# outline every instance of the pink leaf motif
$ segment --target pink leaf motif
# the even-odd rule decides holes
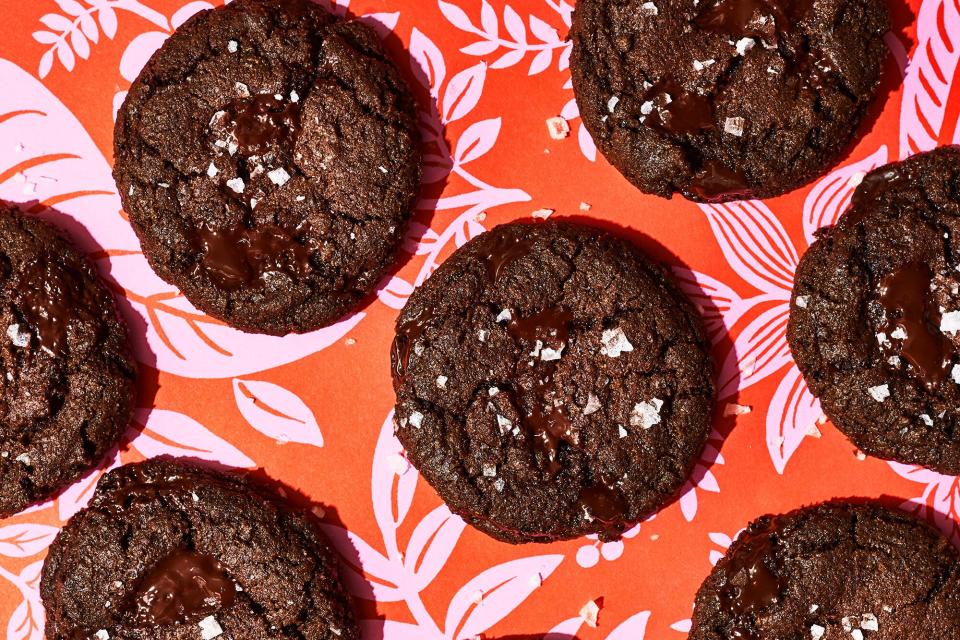
[[[384,304],[393,309],[403,309],[407,299],[414,290],[413,285],[403,278],[395,275],[385,279],[377,290],[378,299]]]
[[[461,135],[457,143],[454,157],[457,165],[462,165],[472,161],[484,155],[493,148],[498,138],[501,127],[501,117],[474,122]]]
[[[727,261],[739,276],[762,292],[784,300],[788,300],[798,259],[796,249],[781,223],[762,201],[741,201],[722,204],[699,204],[705,215]]]
[[[945,117],[950,112],[951,100],[955,101],[958,94],[954,91],[951,98],[951,89],[960,64],[960,4],[955,0],[931,0],[920,5],[917,26],[917,45],[905,77],[900,119],[900,154],[901,158],[942,145],[960,142],[960,131],[955,120],[949,120]]]
[[[805,200],[803,210],[803,227],[807,242],[811,245],[815,239],[814,233],[820,228],[834,225],[849,205],[854,191],[864,175],[873,169],[888,162],[888,154],[886,145],[882,145],[878,150],[863,160],[849,164],[834,171],[820,180],[809,193]]]
[[[527,45],[526,29],[523,20],[517,12],[509,5],[505,5],[503,14],[504,16],[504,24],[508,32],[516,44]]]
[[[12,558],[26,558],[40,553],[46,549],[56,536],[59,531],[57,527],[42,524],[30,523],[17,523],[0,527],[0,555]]]
[[[451,24],[459,29],[466,31],[473,31],[474,29],[471,21],[464,10],[451,2],[443,0],[439,0],[438,5],[442,14]]]
[[[606,640],[643,640],[645,636],[646,628],[651,612],[649,611],[643,611],[633,615],[619,625],[607,636]]]
[[[490,67],[494,69],[503,69],[508,68],[520,62],[525,57],[526,51],[523,49],[513,49],[504,54],[495,61]]]
[[[487,67],[485,63],[481,62],[458,73],[452,77],[445,90],[442,102],[442,112],[444,123],[450,123],[458,120],[469,114],[477,105],[481,96],[485,82]]]
[[[537,38],[546,43],[556,43],[561,40],[555,28],[536,16],[530,14],[529,18],[530,30]]]
[[[323,437],[312,410],[307,406],[299,396],[278,385],[262,381],[233,379],[233,385],[235,400],[241,413],[248,423],[261,433],[280,442],[290,442],[323,447]]]
[[[78,120],[50,91],[25,71],[5,60],[0,60],[0,73],[10,90],[0,95],[0,139],[12,142],[0,146],[0,198],[12,201],[39,200],[30,210],[44,217],[53,217],[47,206],[67,214],[54,219],[97,263],[106,279],[127,298],[122,308],[132,326],[146,325],[146,332],[134,332],[135,348],[139,359],[161,370],[186,377],[232,377],[260,371],[305,357],[338,341],[363,318],[363,313],[348,317],[337,324],[309,334],[290,335],[282,338],[242,333],[209,318],[190,305],[175,289],[158,278],[146,262],[132,228],[119,215],[121,207],[108,163]],[[25,145],[21,152],[15,151],[15,142]],[[23,190],[30,185],[29,197]]]
[[[497,38],[499,30],[499,21],[495,10],[488,0],[483,0],[481,7],[481,25],[485,34],[493,38]]]
[[[543,640],[568,640],[573,637],[578,633],[584,622],[582,617],[579,616],[567,619],[553,627],[543,638]]]
[[[122,77],[129,82],[133,82],[149,59],[163,44],[170,35],[159,31],[148,31],[137,36],[129,43],[122,54],[119,68]]]
[[[925,485],[923,494],[901,505],[936,526],[956,544],[960,544],[960,478],[952,476],[947,476],[916,466],[902,464],[890,461],[889,465],[898,475],[908,480]]]
[[[7,629],[7,640],[44,640],[44,613],[39,601],[29,598],[25,598],[14,611],[8,622]]]
[[[460,517],[452,514],[446,506],[440,506],[428,514],[413,531],[404,556],[404,565],[408,572],[415,577],[415,588],[419,591],[425,588],[433,581],[442,569],[456,546],[466,525]]]
[[[102,29],[105,35],[110,39],[114,39],[117,31],[118,23],[116,12],[109,6],[105,4],[102,4],[98,12],[98,18]]]
[[[18,576],[9,575],[4,571],[4,575],[13,581],[23,598],[21,604],[16,608],[8,621],[7,630],[7,640],[44,640],[45,614],[39,595],[39,584],[43,561],[41,560],[30,564],[24,568]]]
[[[681,267],[673,267],[671,270],[680,288],[701,314],[710,340],[717,341],[727,332],[751,305],[742,300],[738,294],[725,284],[709,275]]]
[[[773,374],[792,361],[786,338],[786,330],[789,313],[788,305],[784,303],[767,309],[747,325],[737,337],[721,367],[718,386],[718,398],[724,399]]]
[[[461,53],[472,56],[483,56],[488,55],[499,48],[499,42],[496,40],[481,40],[465,46],[460,49]]]
[[[798,368],[793,364],[784,376],[772,398],[766,415],[766,443],[774,466],[779,474],[783,474],[787,463],[822,414],[820,403],[810,392]]]
[[[438,96],[439,88],[443,85],[446,75],[446,69],[443,55],[439,48],[424,34],[414,26],[411,34],[409,47],[411,59],[411,71],[423,87],[429,91],[434,98]]]
[[[180,27],[190,18],[202,11],[213,9],[213,5],[207,2],[201,1],[188,2],[188,3],[175,12],[171,18],[171,24],[175,29]]]
[[[358,597],[368,598],[372,597],[381,602],[394,602],[403,600],[403,594],[397,586],[403,583],[405,576],[397,566],[372,547],[360,536],[336,525],[324,524],[319,525],[344,561],[343,577],[349,590]],[[358,558],[360,567],[353,566]]]
[[[143,427],[141,433],[134,427],[128,432],[129,444],[147,458],[164,455],[195,458],[218,463],[229,467],[248,468],[256,467],[256,463],[231,444],[221,438],[193,419],[183,414],[163,409],[137,409],[134,418],[135,422]]]
[[[398,476],[390,462],[390,456],[402,455],[404,449],[394,435],[394,414],[391,410],[382,426],[373,457],[371,486],[374,515],[381,531],[388,554],[399,556],[396,535],[396,531],[408,513],[419,477],[415,470],[411,469]]]
[[[541,73],[549,67],[552,61],[553,53],[552,49],[543,49],[534,57],[528,70],[528,75],[532,76]]]
[[[670,628],[677,631],[685,633],[689,633],[692,628],[692,619],[684,619],[675,622],[669,626]]]
[[[466,583],[453,597],[448,607],[444,628],[447,640],[456,640],[473,637],[483,633],[511,613],[537,588],[537,581],[530,579],[539,575],[541,580],[547,578],[563,560],[563,555],[544,555],[524,558],[507,562],[484,571]],[[478,593],[483,595],[480,603],[475,602]]]
[[[436,640],[432,631],[424,629],[418,625],[390,620],[376,619],[366,619],[360,621],[361,633],[361,638],[382,638],[386,640]]]
[[[105,461],[96,469],[89,472],[63,492],[57,499],[58,517],[63,521],[67,521],[80,510],[86,507],[93,495],[97,484],[104,473],[120,466],[120,460],[116,449],[107,454]]]
[[[586,127],[581,124],[578,130],[578,142],[582,155],[588,160],[592,162],[596,162],[597,150],[595,143]]]

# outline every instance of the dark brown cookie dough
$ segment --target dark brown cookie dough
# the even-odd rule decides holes
[[[180,288],[194,306],[243,330],[273,334],[309,331],[335,322],[371,292],[392,262],[407,219],[411,215],[419,185],[419,158],[414,101],[372,29],[357,21],[341,21],[307,0],[238,0],[228,6],[200,13],[179,28],[152,58],[133,85],[119,113],[115,133],[115,180],[148,260],[159,276]]]
[[[338,580],[335,561],[313,526],[305,517],[286,509],[260,487],[239,476],[212,471],[170,459],[160,459],[121,467],[102,478],[90,506],[73,517],[52,545],[42,573],[41,593],[47,614],[46,637],[52,640],[77,638],[118,639],[228,638],[248,640],[279,638],[330,640],[358,640],[359,632],[348,600]]]
[[[650,263],[635,246],[599,229],[562,222],[502,225],[462,246],[411,296],[399,318],[392,356],[397,403],[397,434],[410,459],[453,511],[490,536],[509,542],[549,541],[598,532],[609,539],[669,501],[687,477],[709,433],[714,394],[711,360],[697,316],[661,268]]]
[[[0,202],[0,361],[0,517],[8,516],[51,496],[94,466],[121,437],[130,419],[134,402],[135,365],[128,351],[126,327],[118,315],[114,299],[98,278],[95,268],[50,225]]]
[[[582,119],[605,157],[640,190],[669,198],[675,191],[699,202],[770,197],[792,190],[825,171],[851,139],[877,89],[886,48],[882,38],[890,24],[884,0],[578,0],[572,28],[573,53],[571,63],[575,91]]]
[[[763,516],[749,525],[719,562],[698,591],[689,640],[923,640],[960,637],[960,556],[948,540],[930,526],[902,513],[873,505],[835,502],[802,509],[781,516]]]
[[[788,331],[790,347],[804,378],[835,425],[866,453],[907,463],[920,464],[950,475],[960,474],[960,257],[960,149],[944,148],[879,168],[867,175],[854,194],[852,205],[833,228],[821,230],[797,268]]]

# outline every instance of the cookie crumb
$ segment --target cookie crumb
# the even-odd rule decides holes
[[[751,413],[753,407],[732,403],[728,403],[724,408],[723,415],[726,417],[744,415]]]
[[[596,601],[589,601],[580,609],[579,614],[588,627],[595,628],[598,626],[598,620],[600,608]]]
[[[565,118],[558,116],[557,116],[546,119],[546,124],[550,137],[555,140],[562,140],[568,137],[570,133],[570,126]]]

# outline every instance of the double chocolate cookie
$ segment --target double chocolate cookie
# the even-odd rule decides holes
[[[397,322],[392,357],[396,401],[396,431],[411,461],[455,513],[492,537],[508,542],[549,541],[598,532],[608,540],[670,500],[686,479],[709,433],[714,395],[711,361],[698,317],[661,268],[654,265],[632,244],[600,230],[570,223],[504,224],[462,246],[410,297]]]
[[[834,227],[821,230],[797,269],[787,336],[794,356],[813,394],[820,399],[825,413],[860,449],[872,455],[925,466],[952,476],[960,473],[960,256],[960,149],[942,148],[870,172],[856,190],[851,205]]]
[[[112,295],[100,281],[93,266],[51,226],[0,202],[0,370],[0,519],[50,497],[94,466],[122,435],[130,420],[134,402],[135,365],[128,351],[126,329],[118,314]]]
[[[720,560],[697,594],[689,640],[779,640],[788,639],[833,640],[922,640],[960,637],[960,555],[948,540],[932,527],[902,513],[877,506],[837,502],[801,509],[782,516],[764,516],[751,523]]]
[[[238,0],[226,6],[198,14],[178,29],[151,59],[133,85],[118,115],[115,133],[115,177],[124,204],[150,264],[160,277],[177,286],[196,307],[242,330],[272,334],[309,331],[335,322],[371,292],[392,262],[419,187],[419,156],[414,102],[395,66],[387,59],[375,31],[359,22],[339,20],[308,0]]]
[[[46,637],[52,640],[74,638],[203,638],[267,639],[272,638],[357,640],[360,634],[345,594],[339,583],[334,559],[308,519],[284,508],[260,488],[241,477],[212,471],[168,459],[159,459],[118,468],[101,479],[90,506],[73,517],[52,545],[43,570],[40,591],[47,614]]]
[[[790,191],[825,171],[853,136],[877,89],[886,48],[882,38],[890,26],[884,0],[577,0],[572,29],[573,52],[571,62],[574,87],[583,122],[606,158],[640,190],[667,198],[676,191],[697,202],[770,197]]]

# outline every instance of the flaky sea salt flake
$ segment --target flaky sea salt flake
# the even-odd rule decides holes
[[[570,133],[570,126],[565,118],[558,116],[554,116],[545,121],[550,137],[555,140],[561,140],[567,138]]]
[[[208,616],[198,622],[198,626],[200,627],[202,640],[212,640],[223,634],[223,630],[217,620],[212,616]]]
[[[878,402],[882,402],[890,396],[889,386],[885,384],[869,387],[868,392],[872,398]]]
[[[648,429],[661,422],[660,410],[663,405],[663,401],[658,398],[652,398],[649,402],[645,401],[636,404],[630,414],[630,422],[631,426],[638,426],[644,429]]]
[[[589,601],[580,609],[579,614],[588,627],[595,628],[598,626],[598,620],[600,609],[596,601]]]
[[[726,117],[724,124],[724,131],[732,135],[739,137],[743,135],[745,124],[745,119],[741,117]]]
[[[280,167],[270,171],[267,175],[271,181],[278,186],[282,186],[290,180],[291,176],[284,168]]]
[[[616,358],[625,352],[632,352],[634,348],[621,328],[616,327],[604,330],[601,336],[601,354],[611,358]]]
[[[227,181],[226,185],[236,193],[243,193],[245,189],[245,184],[242,178],[236,177],[238,178],[232,178]]]

